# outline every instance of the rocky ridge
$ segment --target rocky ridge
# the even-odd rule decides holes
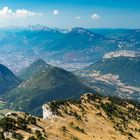
[[[0,136],[4,138],[9,138],[10,140],[14,140],[18,138],[25,140],[53,140],[57,139],[62,140],[92,140],[90,139],[99,140],[129,140],[140,139],[140,106],[135,103],[128,101],[126,101],[115,98],[104,97],[97,94],[93,94],[87,93],[81,97],[79,101],[64,101],[58,102],[56,101],[48,103],[43,106],[43,112],[49,111],[47,118],[44,113],[44,119],[39,117],[32,116],[28,114],[20,112],[13,113],[7,114],[7,116],[3,119],[0,122],[1,131]]]

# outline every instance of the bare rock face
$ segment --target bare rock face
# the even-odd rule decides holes
[[[49,103],[46,104],[45,103],[42,107],[43,111],[43,119],[48,119],[52,117],[53,115],[53,113],[50,107],[49,108]]]
[[[103,58],[110,58],[123,56],[124,57],[139,57],[140,55],[139,53],[133,51],[123,50],[122,51],[118,51],[114,52],[106,53]]]

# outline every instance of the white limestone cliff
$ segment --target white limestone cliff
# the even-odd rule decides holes
[[[122,50],[123,51],[118,51],[107,53],[105,54],[103,58],[110,58],[123,56],[124,57],[140,57],[140,53],[134,51]]]
[[[43,119],[48,119],[52,117],[53,117],[53,113],[51,109],[49,107],[49,102],[48,104],[44,104],[42,107],[43,111]]]

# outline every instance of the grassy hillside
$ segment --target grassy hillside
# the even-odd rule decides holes
[[[43,69],[45,69],[50,66],[44,61],[45,60],[39,59],[33,63],[26,68],[20,71],[18,75],[20,78],[20,79],[24,80],[28,80],[30,78],[38,72]]]
[[[56,67],[51,67],[49,68],[43,69],[37,73],[32,77],[28,80],[19,85],[18,87],[6,93],[3,97],[6,100],[10,103],[12,103],[12,109],[19,110],[27,112],[34,114],[41,114],[41,107],[44,103],[55,100],[60,100],[64,99],[77,98],[82,94],[89,91],[93,91],[91,89],[81,83],[77,77],[72,73]]]
[[[110,73],[114,75],[119,75],[120,80],[125,83],[129,85],[136,86],[140,86],[140,59],[138,58],[121,57],[115,57],[117,58],[113,58],[105,59],[101,60],[96,63],[92,65],[87,68],[89,71],[94,70],[100,71],[102,74],[106,74]]]
[[[3,137],[3,132],[8,131],[11,133],[5,138],[9,138],[10,140],[14,140],[17,138],[31,140],[31,138],[34,140],[52,140],[56,139],[69,140],[92,140],[90,139],[99,140],[136,140],[134,139],[140,140],[140,106],[135,103],[129,101],[121,100],[117,98],[113,98],[103,97],[96,94],[84,94],[79,101],[70,101],[52,102],[45,105],[47,109],[51,110],[53,114],[50,118],[46,119],[47,120],[40,118],[23,113],[13,113],[9,115],[0,121],[1,133],[1,137]]]

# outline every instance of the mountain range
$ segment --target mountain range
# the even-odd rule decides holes
[[[47,64],[44,60],[40,59],[36,61],[18,73],[18,82],[14,86],[11,84],[9,89],[5,89],[5,93],[0,97],[5,100],[10,108],[14,110],[18,110],[28,112],[32,114],[41,115],[41,107],[44,103],[55,100],[70,99],[78,99],[83,93],[88,92],[98,92],[104,95],[119,96],[122,98],[128,98],[139,101],[139,85],[140,81],[139,76],[140,66],[139,57],[117,56],[119,57],[104,58],[89,66],[84,69],[78,73],[79,77],[72,73],[60,68]],[[14,78],[16,77],[14,74]],[[3,84],[0,85],[3,86]]]
[[[60,68],[52,66],[47,67],[49,66],[42,60],[38,60],[31,65],[19,76],[23,77],[24,81],[17,87],[9,91],[2,96],[2,98],[6,100],[11,108],[11,109],[23,111],[28,112],[34,114],[41,114],[41,107],[44,103],[55,100],[70,99],[74,99],[80,97],[80,95],[86,92],[90,92],[94,91],[94,90],[84,85],[77,76],[72,73]]]
[[[136,29],[86,29],[78,27],[69,30],[53,28],[38,25],[36,26],[30,26],[27,28],[20,28],[0,29],[0,64],[0,91],[0,115],[3,119],[0,122],[0,139],[11,139],[9,140],[18,139],[36,140],[55,139],[61,139],[86,140],[84,139],[112,140],[116,139],[123,140],[139,139],[140,101],[140,58],[139,48],[140,42],[140,30]],[[6,112],[10,109],[10,113],[6,114]]]
[[[131,55],[131,51],[127,54],[128,51],[125,51],[125,53],[121,51],[116,51],[118,52],[112,52],[108,54],[105,54],[106,57],[104,57],[100,60],[81,70],[76,71],[76,74],[81,75],[79,76],[83,77],[84,84],[88,85],[90,87],[95,88],[99,91],[98,92],[104,94],[102,95],[115,96],[120,97],[126,99],[126,98],[129,99],[137,100],[139,102],[140,97],[139,96],[140,90],[139,85],[140,87],[140,81],[139,77],[140,65],[139,56],[137,52],[135,56],[135,54],[133,51]]]
[[[88,67],[89,70],[93,70],[100,71],[100,73],[104,75],[107,74],[118,75],[120,80],[124,83],[127,83],[125,84],[139,87],[140,85],[140,76],[139,78],[140,72],[140,60],[138,56],[138,58],[136,57],[127,57],[119,56],[121,57],[110,58],[104,59],[97,62],[93,64]]]
[[[81,67],[85,66],[90,63],[92,63],[102,58],[104,54],[109,52],[125,50],[138,51],[140,42],[139,41],[139,37],[140,33],[138,29],[131,30],[127,29],[121,29],[123,30],[117,29],[112,30],[110,29],[106,30],[102,29],[98,30],[90,29],[86,29],[78,27],[74,28],[70,30],[63,30],[55,28],[42,27],[38,25],[33,27],[18,29],[20,28],[8,29],[0,29],[1,33],[0,34],[0,51],[3,53],[0,53],[0,59],[1,63],[7,66],[15,72],[19,72],[19,71],[39,58],[43,59],[49,63],[63,68],[67,66],[67,69],[70,69],[70,64],[75,66],[75,63],[81,64]],[[67,65],[63,65],[65,62]],[[22,59],[22,64],[20,63]]]

